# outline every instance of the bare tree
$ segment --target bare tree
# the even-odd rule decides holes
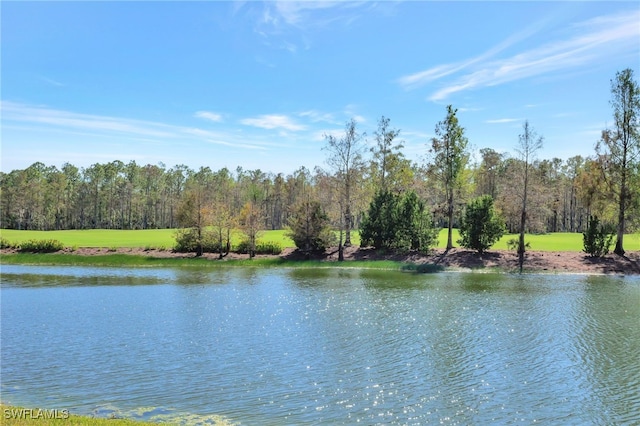
[[[614,129],[603,130],[601,139],[596,146],[596,151],[603,157],[605,166],[605,177],[617,199],[618,207],[618,217],[617,238],[614,253],[624,256],[623,241],[625,227],[626,211],[630,205],[633,198],[631,180],[634,176],[634,169],[640,159],[640,88],[637,82],[633,80],[633,70],[627,69],[617,73],[615,80],[611,80],[611,88],[612,98],[610,102],[614,112]],[[603,147],[607,151],[602,153]]]
[[[518,247],[519,268],[522,274],[524,260],[525,246],[525,233],[527,213],[527,201],[529,185],[529,173],[531,165],[535,157],[536,152],[543,147],[543,138],[537,135],[533,128],[531,128],[527,119],[523,126],[523,133],[519,135],[519,142],[516,151],[523,163],[523,176],[522,203]]]
[[[404,157],[401,150],[404,146],[402,140],[394,145],[395,140],[401,131],[389,127],[390,119],[383,116],[379,119],[377,131],[374,133],[376,145],[369,150],[373,153],[372,166],[372,170],[376,178],[376,186],[381,191],[390,190],[399,179],[398,179],[403,167],[409,163]]]
[[[340,183],[340,193],[342,212],[344,219],[345,239],[344,244],[345,248],[351,245],[351,230],[353,226],[352,203],[352,194],[355,188],[357,176],[359,171],[363,165],[363,134],[359,134],[356,129],[356,121],[352,119],[346,123],[344,136],[339,139],[332,135],[325,134],[326,146],[323,148],[328,151],[329,155],[327,162],[334,171]]]

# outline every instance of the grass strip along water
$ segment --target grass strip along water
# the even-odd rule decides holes
[[[293,243],[287,239],[285,231],[265,231],[262,240],[281,243],[287,253],[282,255],[260,256],[250,260],[246,255],[235,255],[218,262],[215,255],[206,255],[200,258],[188,253],[174,253],[163,244],[155,248],[153,242],[170,241],[173,230],[124,231],[108,230],[64,231],[28,231],[0,230],[1,237],[14,243],[22,239],[47,238],[59,238],[67,249],[50,254],[30,253],[19,253],[9,250],[3,251],[0,260],[4,264],[127,267],[202,267],[209,268],[234,267],[348,268],[432,272],[461,269],[503,272],[512,272],[515,268],[513,260],[515,251],[505,249],[513,234],[504,237],[482,257],[468,250],[455,249],[443,256],[443,243],[446,239],[446,229],[440,233],[440,242],[433,255],[416,258],[410,254],[405,256],[398,254],[384,255],[372,249],[358,249],[344,262],[336,262],[335,256],[306,260],[301,256],[291,255]],[[628,234],[625,239],[625,246],[629,254],[624,258],[612,255],[597,259],[588,258],[582,251],[582,234],[559,233],[542,235],[528,235],[527,240],[531,245],[524,268],[529,272],[576,273],[604,273],[635,274],[640,273],[640,234]],[[353,241],[356,246],[359,242],[359,234],[354,232]],[[80,248],[72,243],[83,243]],[[458,238],[457,230],[454,234],[454,240]]]
[[[106,418],[99,418],[70,414],[67,410],[45,409],[34,409],[5,405],[1,405],[2,413],[2,425],[7,426],[33,426],[31,425],[44,426],[75,425],[84,426],[127,426],[144,425],[150,423],[128,419]]]
[[[34,240],[55,239],[61,241],[66,247],[121,248],[149,248],[171,250],[175,243],[175,229],[129,230],[107,230],[103,229],[81,230],[43,231],[33,231],[1,229],[0,236],[12,243],[17,243],[28,240]],[[583,237],[581,233],[551,233],[542,235],[534,234],[526,234],[526,240],[530,245],[532,250],[541,251],[570,251],[581,252],[583,248]],[[284,248],[294,247],[294,243],[286,234],[286,230],[270,230],[261,232],[260,241],[279,243]],[[640,233],[625,235],[625,249],[629,251],[640,251]],[[508,250],[508,241],[518,237],[514,234],[506,234],[491,249],[496,250]],[[447,238],[447,229],[442,229],[439,235],[437,248],[445,249]],[[352,234],[352,242],[355,246],[360,244],[360,235],[355,230]],[[237,244],[243,239],[238,231],[233,238],[233,244]],[[459,238],[458,230],[454,228],[453,239],[456,242]]]
[[[319,260],[290,260],[278,257],[246,259],[234,259],[221,261],[213,260],[203,257],[192,257],[178,258],[149,256],[134,254],[128,254],[78,255],[55,253],[42,254],[36,253],[14,253],[2,255],[3,264],[26,265],[94,266],[99,267],[205,267],[209,268],[232,267],[282,267],[313,268],[347,268],[393,270],[413,270],[412,265],[406,262],[387,260],[353,260],[345,262],[330,262]]]
[[[148,407],[125,412],[123,416],[113,414],[108,417],[98,417],[73,414],[65,409],[51,409],[29,408],[0,404],[1,413],[0,422],[3,426],[53,426],[68,425],[91,426],[131,426],[155,424],[172,425],[197,425],[204,424],[216,426],[230,426],[234,424],[221,415],[176,414],[156,414],[145,420],[136,419],[141,415],[153,411],[153,407]]]

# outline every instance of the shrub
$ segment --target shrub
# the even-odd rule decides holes
[[[506,243],[508,249],[511,250],[518,250],[519,242],[518,238],[510,238]],[[525,242],[525,249],[530,249],[531,246],[529,242]]]
[[[597,216],[591,216],[587,228],[583,234],[583,251],[593,257],[601,257],[608,254],[615,234],[615,227],[610,224],[601,224]]]
[[[63,243],[57,240],[51,239],[44,240],[28,240],[19,244],[20,248],[18,249],[22,252],[45,253],[49,253],[58,251],[64,249]]]
[[[255,250],[255,254],[262,255],[277,255],[281,253],[283,249],[280,243],[269,241],[265,242],[257,242]],[[248,254],[249,252],[250,244],[248,240],[244,240],[234,247],[233,251],[239,254]]]
[[[417,196],[413,190],[403,195],[397,195],[389,191],[382,191],[377,193],[370,205],[368,212],[360,226],[362,246],[372,246],[377,249],[388,250],[415,250],[426,252],[437,243],[438,230],[434,227],[432,218],[424,203]]]
[[[289,221],[290,230],[287,234],[294,242],[297,248],[304,251],[322,251],[335,243],[335,235],[331,230],[328,216],[318,201],[306,201],[301,203],[295,208],[294,213]]]
[[[15,244],[10,242],[10,241],[3,237],[0,237],[0,249],[9,249],[14,248],[17,246]]]
[[[283,249],[281,243],[270,241],[265,242],[259,242],[256,246],[256,254],[278,255],[282,253]]]
[[[505,234],[505,223],[503,218],[495,211],[492,197],[488,195],[484,195],[469,202],[466,207],[459,229],[461,237],[458,241],[463,247],[474,250],[481,254],[488,249],[500,239]]]
[[[203,252],[218,253],[220,248],[218,244],[211,233],[207,231],[202,232],[200,237],[198,237],[197,229],[192,228],[182,229],[176,231],[175,236],[176,243],[173,249],[177,252],[186,253],[198,253],[198,246],[201,245]],[[151,249],[150,245],[147,249]]]

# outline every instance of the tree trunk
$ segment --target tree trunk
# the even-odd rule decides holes
[[[345,236],[344,247],[350,247],[351,245],[351,211],[348,202],[346,207],[345,214]]]
[[[619,199],[619,208],[618,219],[617,238],[614,253],[621,256],[625,254],[623,247],[623,237],[624,235],[625,221],[626,187],[626,173],[624,170],[621,179],[621,185]]]
[[[453,190],[448,195],[448,205],[447,209],[448,223],[448,233],[446,251],[448,251],[453,248],[452,238],[453,216],[454,211],[453,200]]]
[[[519,272],[522,273],[523,269],[525,249],[525,239],[526,217],[527,200],[528,180],[528,163],[525,164],[524,191],[522,209],[521,213],[519,242],[518,246],[518,250]]]
[[[625,254],[623,247],[623,241],[625,222],[625,209],[627,194],[627,187],[626,183],[627,173],[627,158],[628,144],[623,141],[622,173],[621,177],[619,199],[618,225],[617,234],[617,238],[614,253],[621,256]]]

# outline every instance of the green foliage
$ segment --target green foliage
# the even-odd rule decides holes
[[[376,195],[370,205],[369,210],[361,225],[361,237],[363,246],[372,246],[378,249],[391,250],[417,250],[421,252],[426,252],[437,243],[437,237],[438,231],[434,228],[431,215],[422,202],[413,191],[400,196],[389,191],[380,191]]]
[[[262,255],[277,255],[281,254],[283,249],[281,244],[277,242],[271,241],[257,241],[255,248],[255,254]],[[250,243],[247,239],[240,242],[240,243],[233,247],[233,251],[240,254],[248,254],[250,250]]]
[[[19,251],[23,252],[40,253],[50,253],[62,250],[64,247],[63,243],[57,240],[53,239],[47,239],[45,240],[28,240],[20,243],[19,247]]]
[[[519,239],[517,238],[512,238],[506,241],[506,245],[509,250],[518,250],[519,246]],[[525,244],[525,248],[528,249],[531,247],[530,242],[526,242]]]
[[[175,242],[174,249],[176,252],[189,253],[197,253],[199,244],[202,248],[202,252],[216,253],[220,251],[219,243],[216,241],[212,233],[207,230],[202,230],[199,234],[197,228],[189,228],[185,229],[178,229],[175,233]]]
[[[488,249],[500,239],[506,231],[504,219],[495,211],[492,197],[488,194],[475,199],[468,203],[461,221],[460,230],[461,239],[457,242],[464,247],[475,250],[482,253]]]
[[[308,251],[323,251],[328,247],[336,243],[336,238],[330,227],[330,221],[328,216],[318,201],[305,201],[298,205],[289,221],[290,230],[287,236],[291,238],[299,250]]]
[[[3,237],[0,237],[0,249],[11,249],[16,247],[16,244],[13,243],[7,239]]]
[[[608,254],[615,235],[616,230],[614,226],[610,224],[602,224],[597,216],[592,216],[589,221],[587,229],[583,234],[583,242],[584,246],[583,251],[593,257],[601,257]]]
[[[278,255],[282,253],[283,249],[282,245],[276,242],[270,241],[259,241],[256,246],[256,254],[274,255]]]

